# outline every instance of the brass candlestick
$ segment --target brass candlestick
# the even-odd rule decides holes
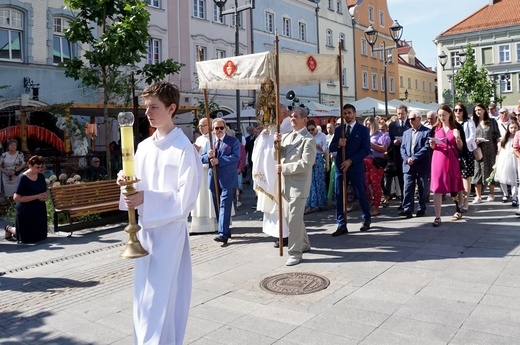
[[[145,256],[149,254],[142,246],[140,242],[137,237],[137,233],[141,228],[136,221],[135,208],[128,208],[128,213],[129,223],[124,229],[129,235],[129,239],[125,246],[125,249],[121,252],[120,256],[124,258],[139,258]],[[125,196],[136,194],[138,191],[134,188],[133,184],[140,181],[137,179],[131,179],[120,183],[126,187],[122,191]]]

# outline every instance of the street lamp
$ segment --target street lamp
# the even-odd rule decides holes
[[[238,7],[238,0],[234,0],[235,4],[234,8],[223,10],[227,0],[213,0],[214,4],[219,7],[219,11],[220,17],[226,15],[233,14],[235,21],[235,56],[239,56],[239,13],[246,10],[251,10],[255,8],[255,0],[251,0],[250,4],[245,5]],[[242,132],[241,133],[240,114],[241,106],[240,97],[240,90],[236,89],[236,120],[237,126],[236,135],[237,139],[241,140]]]
[[[379,48],[373,48],[377,40],[379,32],[370,25],[364,32],[365,38],[371,47],[372,52],[382,51],[384,56],[384,78],[385,94],[384,92],[385,100],[385,116],[388,117],[388,99],[387,76],[387,65],[389,61],[388,58],[387,52],[392,50],[398,48],[398,43],[402,37],[403,31],[403,27],[395,19],[393,23],[389,28],[389,32],[391,37],[395,44],[392,46],[386,47],[386,41],[383,41],[383,47]]]
[[[455,105],[455,78],[456,74],[455,67],[455,57],[458,56],[461,66],[463,66],[466,60],[467,55],[465,51],[462,48],[460,51],[456,52],[454,58],[451,62],[452,75],[447,77],[449,79],[451,86],[451,95],[453,104],[453,108]],[[438,56],[439,62],[441,65],[444,71],[448,60],[448,56],[442,51]]]

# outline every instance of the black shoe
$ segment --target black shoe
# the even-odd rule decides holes
[[[217,236],[214,239],[214,241],[224,243],[222,244],[226,244],[228,240],[224,237],[221,235]]]
[[[402,211],[398,212],[398,215],[406,218],[407,219],[412,218],[412,213],[408,211]]]
[[[425,216],[425,211],[423,210],[421,210],[416,213],[416,217],[421,217]]]
[[[365,221],[360,229],[361,233],[362,232],[369,230],[371,225],[371,221]]]
[[[333,234],[332,232],[332,236],[336,237],[337,236],[344,235],[342,234],[347,234],[348,232],[347,227],[345,226],[340,226],[342,227],[338,227],[336,231]]]
[[[284,238],[283,239],[283,246],[286,247],[288,246],[288,238],[286,237]],[[273,245],[275,249],[276,248],[279,248],[279,240],[278,240],[276,241],[275,241]]]

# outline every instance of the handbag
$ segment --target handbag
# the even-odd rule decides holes
[[[466,164],[465,159],[464,157],[459,157],[458,159],[461,172],[462,171],[466,169]]]
[[[385,169],[388,163],[388,161],[386,158],[382,157],[374,157],[373,160],[374,166],[379,169]]]
[[[483,155],[482,151],[480,147],[476,147],[478,148],[473,151],[473,154],[476,161],[481,161],[483,157]]]

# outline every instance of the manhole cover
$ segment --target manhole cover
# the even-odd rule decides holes
[[[299,295],[313,293],[324,289],[329,286],[330,282],[327,278],[314,274],[299,272],[295,272],[293,273],[285,273],[265,278],[260,284],[261,288],[271,293],[286,295]]]

